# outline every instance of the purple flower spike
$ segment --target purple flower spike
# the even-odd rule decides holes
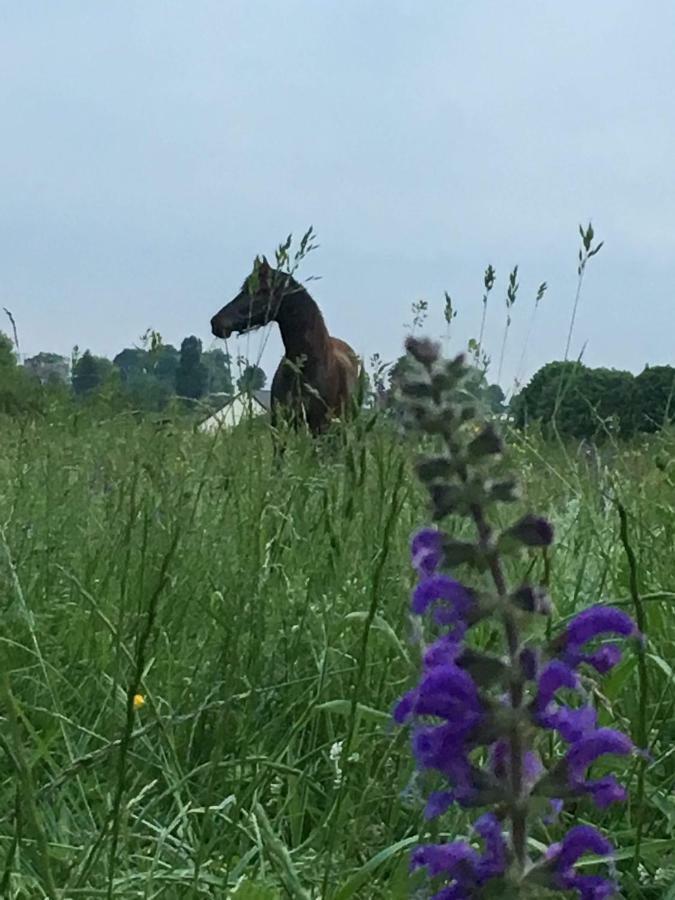
[[[422,576],[430,576],[435,573],[442,559],[442,534],[435,529],[425,528],[416,533],[411,542],[411,555],[413,568]]]
[[[626,755],[632,752],[634,748],[631,740],[625,735],[610,728],[602,728],[582,738],[572,745],[564,759],[567,767],[568,781],[572,787],[583,787],[586,772],[590,765],[600,757],[607,754]]]

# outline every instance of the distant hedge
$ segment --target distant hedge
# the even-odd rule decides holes
[[[555,430],[561,435],[578,438],[593,438],[610,433],[623,437],[629,437],[639,432],[654,432],[675,419],[675,368],[668,366],[646,367],[637,377],[626,371],[602,368],[590,368],[576,362],[552,362],[541,368],[511,402],[510,409],[517,426],[523,427],[530,422],[540,422],[546,430]]]

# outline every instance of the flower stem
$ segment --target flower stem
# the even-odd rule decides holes
[[[494,551],[490,552],[492,530],[485,517],[482,507],[475,503],[471,508],[471,514],[477,529],[480,547],[489,553],[489,568],[501,605],[501,613],[509,654],[512,677],[509,691],[512,709],[517,712],[522,704],[523,696],[522,681],[519,670],[519,659],[520,639],[517,624],[508,604],[508,588],[500,559]],[[527,863],[527,822],[523,791],[524,747],[518,724],[514,722],[509,738],[510,746],[510,778],[512,794],[512,802],[510,812],[512,846],[519,871],[522,875]]]

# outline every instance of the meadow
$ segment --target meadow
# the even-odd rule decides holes
[[[409,619],[411,533],[430,520],[424,493],[413,472],[415,445],[379,419],[364,417],[345,432],[338,447],[317,457],[302,436],[292,442],[280,478],[271,467],[269,436],[261,422],[206,436],[179,422],[158,425],[123,415],[100,419],[79,412],[28,422],[3,420],[0,444],[0,602],[2,606],[0,712],[0,895],[10,898],[326,898],[406,898],[408,852],[427,829],[407,734],[390,721],[393,702],[414,682],[420,662]],[[563,819],[598,823],[616,842],[622,887],[627,897],[675,898],[674,649],[675,435],[668,431],[628,444],[606,444],[595,459],[529,432],[507,432],[508,459],[523,481],[522,509],[547,515],[555,525],[556,541],[547,556],[523,560],[549,585],[558,623],[590,603],[609,601],[641,617],[647,637],[643,668],[631,650],[595,694],[602,718],[650,746],[650,762],[630,761],[621,770],[630,791],[629,805],[600,811],[581,803]],[[452,838],[466,826],[461,813],[450,812],[432,835]],[[556,826],[532,840],[555,839]]]

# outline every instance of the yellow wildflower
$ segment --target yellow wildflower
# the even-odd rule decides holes
[[[134,709],[138,710],[142,708],[145,704],[145,697],[141,694],[138,693],[134,695],[133,700]]]

